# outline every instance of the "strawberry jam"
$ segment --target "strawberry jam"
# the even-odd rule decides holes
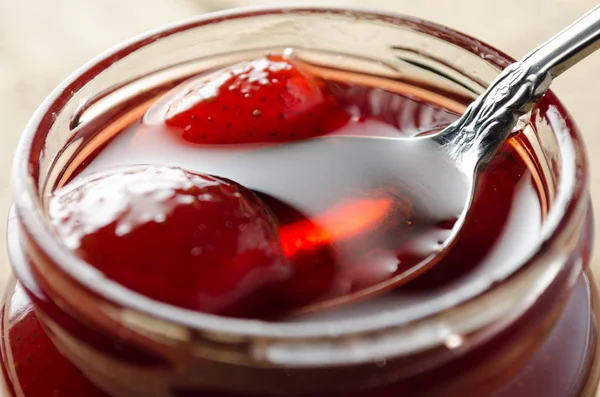
[[[163,114],[157,115],[159,120],[187,141],[200,144],[212,144],[274,142],[300,140],[327,133],[344,124],[350,116],[335,103],[334,98],[328,93],[323,81],[302,70],[302,66],[288,57],[270,55],[245,62],[193,79],[183,87],[178,87],[155,105]]]
[[[156,299],[187,308],[228,315],[244,314],[248,317],[270,304],[269,287],[287,280],[292,269],[286,260],[278,243],[276,223],[271,214],[251,192],[232,182],[168,167],[142,166],[113,171],[77,186],[57,197],[51,203],[49,212],[57,231],[69,246],[78,251],[85,260],[119,283]]]
[[[561,241],[545,232],[559,184],[550,174],[561,162],[540,150],[554,134],[568,134],[560,140],[577,143],[577,135],[562,106],[550,91],[520,129],[482,170],[470,213],[456,240],[448,243],[466,200],[449,166],[418,150],[401,150],[397,138],[409,139],[435,133],[456,120],[472,98],[467,85],[451,92],[421,79],[384,78],[313,61],[318,52],[288,50],[258,51],[234,61],[207,63],[193,72],[185,61],[176,66],[186,73],[148,75],[152,88],[144,89],[134,81],[120,82],[72,111],[68,125],[70,134],[63,147],[29,168],[34,178],[47,171],[40,202],[55,247],[53,252],[28,230],[21,207],[9,223],[11,259],[19,280],[11,283],[2,313],[2,361],[5,384],[11,396],[202,397],[304,396],[313,397],[487,397],[588,397],[598,382],[596,309],[597,289],[587,269],[593,225],[586,202],[569,218],[578,222]],[[404,282],[390,289],[373,292],[373,288],[401,276]],[[548,237],[545,255],[537,255],[542,235]],[[59,255],[69,260],[63,269],[54,262]],[[369,63],[365,58],[345,56],[359,65]],[[43,153],[56,149],[48,145],[35,148]],[[436,258],[428,268],[420,265],[428,258]]]
[[[276,317],[336,298],[342,299],[403,274],[407,280],[419,274],[419,264],[438,252],[450,234],[466,200],[443,163],[432,169],[435,155],[405,149],[393,139],[432,132],[458,117],[447,109],[372,87],[329,81],[305,70],[310,67],[290,58],[270,55],[192,78],[157,98],[144,114],[88,160],[72,183],[59,190],[50,200],[49,216],[60,238],[81,257],[120,284],[158,300],[201,311],[241,317]],[[237,196],[218,194],[222,189],[218,186],[184,188],[195,178],[213,179],[226,178],[238,186]],[[494,186],[510,195],[525,171],[515,167],[506,186]],[[158,163],[181,168],[134,172],[128,166]],[[238,212],[253,206],[242,222]],[[438,206],[437,191],[447,195]],[[515,157],[507,145],[506,158]],[[259,223],[272,229],[262,232]],[[95,171],[110,175],[97,178]],[[177,176],[197,174],[185,180]]]

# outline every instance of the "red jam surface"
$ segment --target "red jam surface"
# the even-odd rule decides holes
[[[373,87],[329,81],[312,75],[301,64],[283,57],[267,56],[189,80],[156,100],[145,115],[126,127],[84,162],[77,175],[52,197],[49,215],[59,238],[79,256],[114,281],[157,300],[200,311],[239,317],[276,317],[309,303],[349,294],[389,279],[439,250],[459,214],[444,208],[427,208],[424,192],[404,190],[395,177],[398,171],[388,138],[414,136],[439,130],[456,119],[456,114],[431,103]],[[431,269],[400,288],[373,300],[378,307],[366,303],[367,310],[385,310],[386,301],[408,305],[416,295],[448,291],[480,273],[491,274],[509,263],[518,263],[539,234],[542,212],[536,186],[517,148],[524,143],[514,138],[501,149],[483,173],[470,218],[452,251]],[[553,397],[578,396],[589,371],[591,346],[596,346],[590,288],[584,275],[559,321],[536,351],[475,391],[473,396],[516,397]],[[59,354],[43,328],[19,284],[4,309],[3,361],[5,374],[16,396],[105,396]],[[534,314],[472,353],[414,379],[363,391],[332,394],[343,397],[397,396],[401,395],[457,397],[465,394],[437,390],[435,385],[482,369],[542,323]],[[101,352],[134,367],[163,368],[164,363],[119,349],[79,322],[68,319],[70,332]],[[229,392],[172,389],[173,395],[222,397],[241,395]],[[35,299],[46,315],[58,309],[46,296]],[[532,313],[547,313],[542,306]],[[310,321],[319,321],[319,313]]]

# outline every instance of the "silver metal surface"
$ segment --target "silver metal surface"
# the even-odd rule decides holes
[[[461,118],[438,134],[433,138],[451,158],[456,161],[465,174],[472,175],[477,166],[486,163],[511,134],[520,117],[528,113],[548,89],[553,79],[600,47],[600,4],[549,40],[531,52],[520,61],[513,64],[506,68],[482,95],[469,106]]]

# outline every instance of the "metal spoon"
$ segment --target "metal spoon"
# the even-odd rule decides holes
[[[553,79],[600,47],[600,9],[599,5],[519,61],[506,68],[480,97],[470,105],[460,119],[437,134],[415,139],[396,139],[388,141],[382,140],[380,145],[363,145],[357,137],[357,145],[350,145],[345,148],[360,164],[350,172],[356,172],[383,158],[396,158],[398,170],[408,169],[412,171],[402,176],[402,183],[409,189],[422,188],[425,184],[430,207],[440,206],[457,211],[460,215],[439,253],[430,256],[417,265],[385,281],[351,294],[321,301],[302,308],[297,313],[318,311],[374,296],[402,284],[431,267],[449,250],[460,233],[469,213],[482,167],[486,165],[501,146],[511,135],[519,119],[530,111],[548,89]],[[423,156],[429,166],[423,171]],[[414,153],[420,153],[417,160]]]

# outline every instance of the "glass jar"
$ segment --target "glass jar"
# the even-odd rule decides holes
[[[545,96],[524,124],[522,153],[538,182],[544,216],[542,227],[528,251],[517,259],[508,257],[498,269],[479,269],[467,282],[455,284],[441,293],[419,297],[411,307],[391,308],[354,317],[302,323],[282,323],[226,318],[189,311],[151,300],[109,281],[57,242],[49,228],[45,215],[48,195],[80,166],[80,156],[98,145],[93,134],[81,134],[82,127],[93,131],[95,123],[107,123],[102,109],[132,106],[126,99],[133,93],[150,92],[156,86],[269,49],[294,48],[319,63],[368,74],[382,83],[389,78],[451,98],[474,99],[512,59],[475,39],[427,21],[399,15],[340,9],[298,8],[256,8],[205,15],[137,37],[89,62],[64,81],[38,109],[27,126],[16,155],[13,179],[14,207],[9,220],[9,251],[16,278],[10,283],[2,313],[2,360],[5,383],[14,396],[235,396],[294,395],[321,396],[511,396],[577,397],[594,395],[599,378],[597,358],[597,288],[588,267],[593,227],[585,154],[579,133],[571,118],[551,91]]]

